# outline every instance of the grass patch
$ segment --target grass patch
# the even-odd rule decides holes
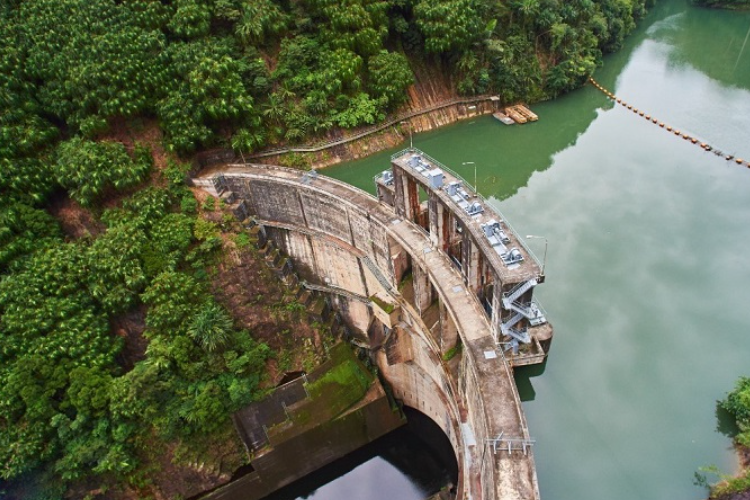
[[[384,301],[376,296],[374,295],[369,297],[369,300],[376,304],[377,306],[388,314],[392,313],[395,309],[395,305]]]
[[[330,359],[309,375],[306,388],[310,396],[306,403],[290,412],[290,421],[269,430],[273,443],[282,442],[287,438],[314,424],[319,424],[333,419],[360,401],[366,394],[374,379],[373,375],[359,362],[347,344],[339,343],[330,350]]]
[[[408,285],[412,283],[413,279],[413,275],[411,271],[408,271],[402,278],[401,282],[399,283],[398,288],[399,292],[402,292],[404,288]]]
[[[443,360],[447,362],[454,358],[457,354],[461,353],[462,349],[462,345],[459,341],[455,346],[447,351],[443,354]]]
[[[711,487],[711,494],[710,498],[721,498],[725,496],[736,494],[742,492],[750,491],[750,470],[745,470],[743,474],[737,477],[726,478],[721,482]]]

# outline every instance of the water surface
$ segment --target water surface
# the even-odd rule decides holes
[[[557,331],[546,367],[518,373],[531,433],[537,440],[535,453],[542,498],[558,500],[703,499],[706,492],[692,484],[696,469],[712,463],[731,473],[736,465],[730,438],[720,432],[715,407],[740,375],[750,375],[750,258],[750,170],[724,160],[666,132],[607,99],[590,86],[559,99],[532,107],[541,120],[531,125],[507,127],[487,116],[414,137],[414,144],[474,182],[474,162],[480,191],[495,203],[519,231],[548,237],[547,282],[537,291]],[[750,42],[745,43],[750,26],[750,14],[698,9],[681,0],[662,0],[620,52],[607,58],[595,78],[619,96],[663,121],[740,157],[750,158]],[[372,191],[371,176],[387,167],[391,150],[357,162],[330,168],[325,173]],[[543,241],[529,241],[538,255],[543,254]]]

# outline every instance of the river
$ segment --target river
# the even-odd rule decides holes
[[[479,190],[502,210],[520,232],[545,236],[549,243],[546,266],[547,281],[537,292],[557,332],[546,367],[517,373],[531,434],[537,439],[535,454],[542,498],[558,500],[701,499],[706,492],[693,484],[693,475],[700,467],[713,464],[730,473],[737,467],[726,423],[715,407],[740,375],[750,376],[750,258],[750,170],[704,151],[611,102],[590,85],[556,100],[533,106],[541,121],[530,125],[506,127],[487,116],[414,137],[414,145],[473,180],[475,167]],[[618,53],[607,57],[595,77],[603,86],[647,113],[728,153],[750,158],[750,14],[698,9],[681,0],[661,0]],[[329,168],[324,172],[372,192],[371,176],[388,167],[391,150],[354,163]],[[538,256],[544,253],[544,240],[529,241]]]

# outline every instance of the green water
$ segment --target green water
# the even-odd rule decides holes
[[[750,170],[728,162],[662,130],[621,107],[612,105],[590,86],[555,101],[532,106],[541,119],[537,124],[507,127],[487,116],[414,137],[414,145],[473,180],[474,162],[480,191],[497,205],[519,231],[548,237],[547,282],[537,290],[557,333],[545,371],[522,371],[518,376],[531,433],[537,440],[535,454],[542,496],[549,500],[686,500],[703,498],[706,492],[692,484],[695,470],[711,463],[731,473],[736,465],[729,438],[721,433],[715,405],[742,375],[750,376]],[[661,1],[620,52],[608,58],[595,77],[605,86],[640,109],[727,152],[750,159],[750,40],[742,50],[750,25],[750,14],[696,9],[683,0]],[[388,167],[389,151],[358,162],[326,169],[325,173],[372,191],[371,176]],[[529,241],[541,256],[543,241]]]

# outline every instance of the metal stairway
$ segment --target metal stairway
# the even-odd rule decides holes
[[[546,319],[541,311],[535,302],[530,302],[526,304],[515,301],[539,282],[533,278],[520,283],[509,292],[502,297],[502,303],[503,309],[514,313],[508,320],[500,323],[500,330],[502,335],[510,337],[509,342],[499,342],[500,345],[504,346],[504,350],[512,350],[514,354],[518,353],[520,344],[527,344],[531,343],[531,336],[526,326],[516,329],[516,325],[525,319],[531,326],[535,326],[545,323]]]
[[[515,302],[511,303],[509,309],[519,314],[528,319],[531,326],[537,326],[546,323],[546,319],[536,302],[533,301],[527,304],[523,304],[519,302]]]
[[[525,282],[519,284],[507,294],[503,296],[502,301],[504,308],[510,310],[512,305],[515,300],[521,296],[527,291],[533,287],[537,285],[537,280],[533,278]]]
[[[503,335],[507,335],[519,342],[526,343],[530,343],[531,341],[530,335],[526,329],[521,330],[512,328],[525,317],[522,313],[517,313],[508,320],[508,321],[501,323],[501,331]]]
[[[391,284],[376,265],[372,261],[367,255],[359,257],[359,258],[372,273],[378,281],[387,291],[392,292],[393,288]]]
[[[516,313],[515,315],[511,317],[508,321],[501,323],[501,329],[505,334],[505,331],[510,329],[517,324],[520,320],[524,318],[524,315],[520,313]]]

